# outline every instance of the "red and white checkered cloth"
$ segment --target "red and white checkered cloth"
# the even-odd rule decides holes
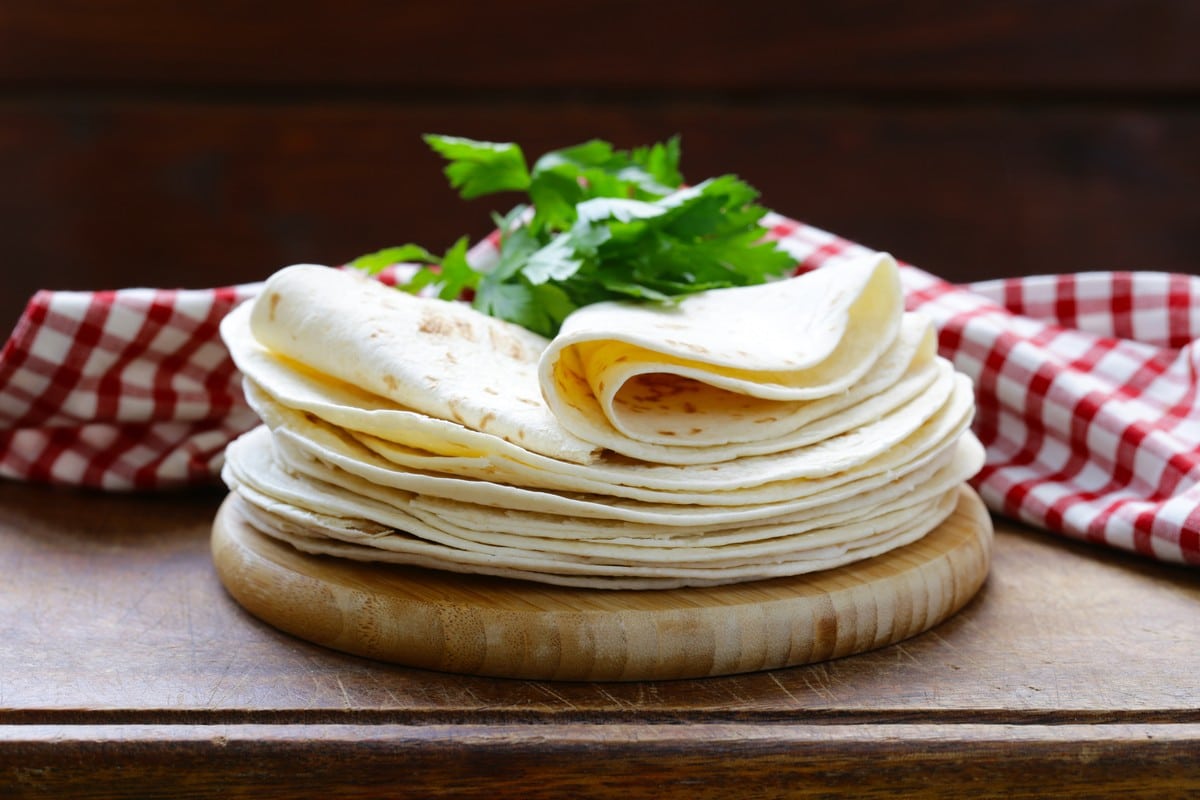
[[[909,265],[901,266],[908,307],[930,313],[939,328],[941,352],[976,383],[978,410],[974,428],[987,449],[987,463],[973,483],[992,510],[1059,534],[1135,552],[1164,561],[1200,565],[1200,277],[1160,273],[1094,273],[1015,279],[954,286]],[[203,291],[134,289],[111,292],[42,292],[34,297],[0,357],[0,477],[121,490],[165,488],[216,481],[225,443],[258,423],[241,396],[239,377],[217,334],[220,317],[259,289],[253,284]],[[868,249],[810,226],[773,214],[771,233],[808,268],[832,268]],[[472,256],[485,261],[494,242],[484,240]]]
[[[0,477],[119,490],[164,488],[213,481],[221,465],[225,444],[257,423],[241,392],[240,377],[217,333],[219,322],[232,308],[255,293],[257,285],[207,290],[130,289],[98,292],[39,292],[32,298],[0,357]]]

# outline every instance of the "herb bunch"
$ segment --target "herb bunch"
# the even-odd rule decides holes
[[[503,214],[492,213],[500,237],[499,259],[489,270],[479,271],[467,262],[468,239],[460,238],[440,257],[415,244],[387,248],[355,259],[349,265],[373,274],[395,263],[414,262],[422,266],[400,288],[414,293],[427,288],[445,300],[470,296],[474,308],[552,337],[569,314],[582,306],[608,300],[636,300],[668,303],[683,295],[705,290],[761,283],[793,270],[796,260],[765,238],[760,222],[767,210],[755,203],[759,192],[733,175],[723,175],[686,187],[680,169],[679,138],[624,152],[599,139],[544,154],[529,169],[522,149],[514,143],[494,143],[441,135],[426,135],[425,142],[448,162],[444,172],[464,200],[498,193],[523,192],[526,198]]]

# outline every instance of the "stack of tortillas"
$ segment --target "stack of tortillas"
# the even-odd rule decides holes
[[[224,476],[242,516],[261,531],[308,552],[577,586],[643,589],[717,585],[813,572],[868,558],[915,541],[939,525],[955,508],[960,485],[982,466],[983,450],[968,429],[974,409],[971,383],[939,356],[930,320],[904,310],[896,263],[884,255],[764,285],[699,293],[670,306],[604,303],[577,310],[552,341],[461,304],[405,294],[352,271],[309,265],[292,266],[270,277],[260,295],[225,318],[221,333],[244,377],[248,399],[266,424],[229,446]]]

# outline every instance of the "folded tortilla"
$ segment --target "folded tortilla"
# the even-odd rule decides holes
[[[229,446],[223,476],[251,524],[308,552],[579,586],[650,588],[709,585],[800,574],[870,557],[921,537],[953,511],[960,485],[983,465],[983,450],[969,431],[975,405],[971,383],[938,354],[930,320],[904,311],[895,261],[875,255],[838,270],[822,270],[768,285],[701,293],[669,307],[603,303],[576,311],[553,342],[455,303],[407,295],[351,272],[310,265],[286,268],[270,278],[258,298],[227,316],[220,331],[245,379],[246,396],[265,424]]]
[[[465,305],[409,295],[353,271],[310,265],[296,265],[272,274],[249,309],[249,333],[255,342],[292,368],[351,385],[392,403],[392,407],[434,419],[458,423],[468,429],[487,433],[554,458],[587,463],[600,449],[568,433],[554,418],[542,399],[537,377],[537,362],[548,341],[529,330],[477,312]],[[245,350],[245,332],[228,325],[221,332],[235,338],[230,350]]]
[[[811,401],[833,397],[854,387],[893,344],[902,327],[903,299],[896,262],[883,254],[858,260],[836,270],[818,270],[785,281],[690,295],[671,308],[613,302],[590,305],[572,314],[540,357],[538,371],[543,393],[554,416],[574,435],[606,448],[640,458],[651,457],[634,443],[686,448],[722,445],[732,442],[774,442],[804,422]]]

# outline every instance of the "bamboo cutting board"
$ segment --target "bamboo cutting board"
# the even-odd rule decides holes
[[[850,655],[894,643],[927,630],[961,608],[984,583],[990,563],[992,528],[988,512],[974,492],[964,486],[954,515],[918,542],[866,561],[811,575],[715,587],[652,591],[635,591],[564,588],[512,580],[365,563],[305,554],[254,530],[226,501],[214,522],[212,544],[215,567],[228,592],[248,611],[273,626],[311,642],[358,655],[433,670],[524,679],[618,681],[705,677],[786,667]]]

